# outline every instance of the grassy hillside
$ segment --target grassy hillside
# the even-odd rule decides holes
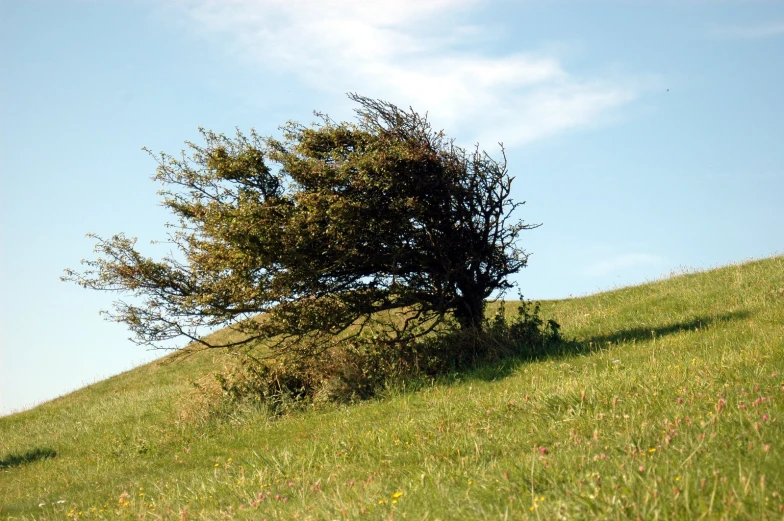
[[[391,390],[383,398],[351,406],[315,409],[275,419],[253,410],[219,418],[198,419],[192,382],[227,364],[227,354],[211,351],[149,364],[22,413],[0,418],[0,517],[11,519],[559,519],[784,519],[784,256],[581,298],[543,303],[544,316],[555,316],[565,332],[590,348],[584,352],[529,362],[511,362],[410,389]]]

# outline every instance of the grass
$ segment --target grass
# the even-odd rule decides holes
[[[222,368],[231,357],[217,350],[151,363],[22,413],[0,418],[0,460],[14,464],[0,466],[0,515],[8,519],[427,519],[784,519],[784,257],[776,257],[581,298],[541,303],[544,316],[557,318],[567,336],[576,337],[586,349],[535,361],[512,361],[404,389],[391,389],[381,398],[349,406],[320,407],[275,419],[253,408],[209,419],[183,415],[193,404],[192,382]]]
[[[37,448],[28,451],[23,454],[9,454],[0,461],[0,469],[23,465],[40,459],[51,458],[56,457],[56,451],[46,448]]]

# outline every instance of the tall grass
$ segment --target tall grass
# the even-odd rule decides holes
[[[376,399],[348,406],[322,406],[276,418],[255,407],[212,416],[182,415],[191,404],[192,383],[230,362],[231,356],[219,351],[200,352],[177,360],[149,364],[23,413],[0,419],[0,459],[42,451],[56,451],[56,457],[33,458],[0,469],[0,515],[10,519],[639,519],[784,519],[784,256],[580,298],[542,303],[543,314],[562,323],[564,335],[577,338],[584,348],[532,361],[511,360],[467,373],[393,389]]]

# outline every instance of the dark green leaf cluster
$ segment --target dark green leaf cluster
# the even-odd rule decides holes
[[[399,345],[432,331],[453,328],[481,330],[485,299],[510,287],[508,277],[526,265],[527,255],[516,243],[521,231],[535,226],[509,221],[510,213],[519,205],[510,199],[511,182],[504,159],[499,162],[477,148],[469,152],[432,129],[426,118],[388,103],[351,94],[358,106],[356,123],[337,123],[325,116],[310,127],[291,122],[282,128],[282,138],[267,138],[239,133],[231,138],[202,129],[205,144],[188,143],[189,150],[176,157],[160,153],[155,178],[163,184],[163,203],[177,218],[169,238],[177,250],[158,261],[138,253],[134,240],[119,234],[107,240],[96,236],[98,259],[86,262],[85,272],[67,271],[64,278],[94,289],[124,292],[136,297],[129,302],[118,302],[110,316],[129,325],[139,343],[152,344],[182,336],[212,346],[234,346],[265,341],[271,348],[316,353],[371,330],[382,344]],[[241,333],[231,341],[213,345],[201,337],[203,330],[228,325]]]

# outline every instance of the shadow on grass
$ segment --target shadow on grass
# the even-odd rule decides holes
[[[8,454],[0,460],[0,469],[10,468],[27,464],[44,459],[53,458],[57,456],[57,454],[55,450],[48,448],[37,448],[20,455],[16,454]]]
[[[448,376],[457,380],[471,380],[492,381],[502,379],[512,375],[517,369],[526,364],[547,359],[556,359],[567,358],[600,350],[596,347],[579,341],[563,339],[545,346],[542,350],[531,353],[510,355],[499,360],[481,362],[471,368],[464,369]]]
[[[406,345],[396,352],[362,344],[355,348],[338,351],[338,356],[325,351],[320,357],[302,357],[269,367],[252,358],[243,361],[242,365],[232,372],[220,374],[219,379],[228,410],[249,398],[263,403],[276,416],[310,403],[317,399],[324,402],[351,403],[377,397],[382,390],[410,392],[436,381],[446,384],[469,380],[494,381],[511,376],[523,366],[540,360],[564,360],[605,350],[613,344],[638,340],[642,341],[750,317],[747,311],[728,312],[723,314],[698,316],[680,322],[623,329],[610,333],[578,340],[562,336],[557,322],[540,318],[538,305],[521,304],[518,316],[510,320],[502,314],[488,322],[487,329],[479,334],[458,331],[424,340],[417,344]]]
[[[692,331],[696,329],[702,329],[711,326],[716,323],[727,322],[748,318],[752,315],[746,311],[736,311],[712,316],[698,316],[689,320],[663,326],[653,327],[639,327],[622,330],[607,334],[594,336],[585,341],[589,344],[604,346],[608,343],[619,343],[627,341],[636,341],[651,340],[655,337],[660,337],[685,331]]]
[[[698,316],[688,320],[666,325],[650,327],[640,327],[625,329],[608,334],[592,336],[583,341],[579,341],[575,339],[562,339],[545,346],[541,349],[527,354],[515,355],[491,362],[481,363],[472,368],[453,374],[454,379],[475,379],[485,381],[490,381],[504,378],[511,375],[522,365],[533,362],[548,359],[560,359],[589,354],[606,349],[611,345],[631,341],[644,341],[686,331],[706,328],[718,323],[740,320],[750,317],[750,313],[746,311],[736,311],[712,316]]]

